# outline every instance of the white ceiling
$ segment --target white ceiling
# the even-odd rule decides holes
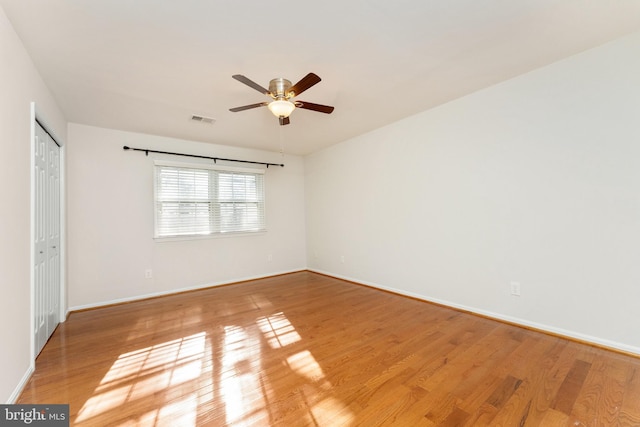
[[[213,0],[0,0],[1,5],[69,122],[221,144],[306,154],[505,80],[640,29],[640,1],[604,0],[326,0],[319,2],[268,0],[229,1]],[[331,116],[306,110],[294,110],[290,125],[281,127],[266,107],[232,114],[229,108],[268,100],[264,95],[230,78],[234,74],[243,74],[266,88],[271,78],[284,77],[294,82],[313,71],[324,80],[301,95],[300,100],[336,106]],[[193,114],[216,118],[213,126],[190,120]]]

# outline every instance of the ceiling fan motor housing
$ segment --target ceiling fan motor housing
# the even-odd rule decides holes
[[[293,94],[290,93],[290,89],[292,85],[291,81],[283,78],[275,78],[270,81],[269,88],[270,95],[275,99],[289,99]]]

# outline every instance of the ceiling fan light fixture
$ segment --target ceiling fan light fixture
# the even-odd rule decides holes
[[[295,108],[295,104],[287,100],[279,99],[280,100],[275,100],[269,103],[268,107],[271,112],[277,117],[282,117],[286,118],[292,113]]]

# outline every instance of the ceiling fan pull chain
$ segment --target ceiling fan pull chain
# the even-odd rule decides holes
[[[281,156],[284,160],[284,137],[283,133],[284,131],[283,126],[279,126],[280,147],[280,149]]]

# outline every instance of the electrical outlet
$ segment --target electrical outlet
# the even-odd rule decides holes
[[[269,262],[273,261],[273,255],[271,254],[269,254],[267,258],[268,263]]]
[[[511,295],[516,296],[521,296],[521,286],[519,282],[512,282],[510,283]]]
[[[146,269],[144,273],[144,277],[147,279],[149,279],[153,278],[153,274],[152,269]]]
[[[345,256],[343,255],[341,255],[340,259],[341,263],[345,263]]]

